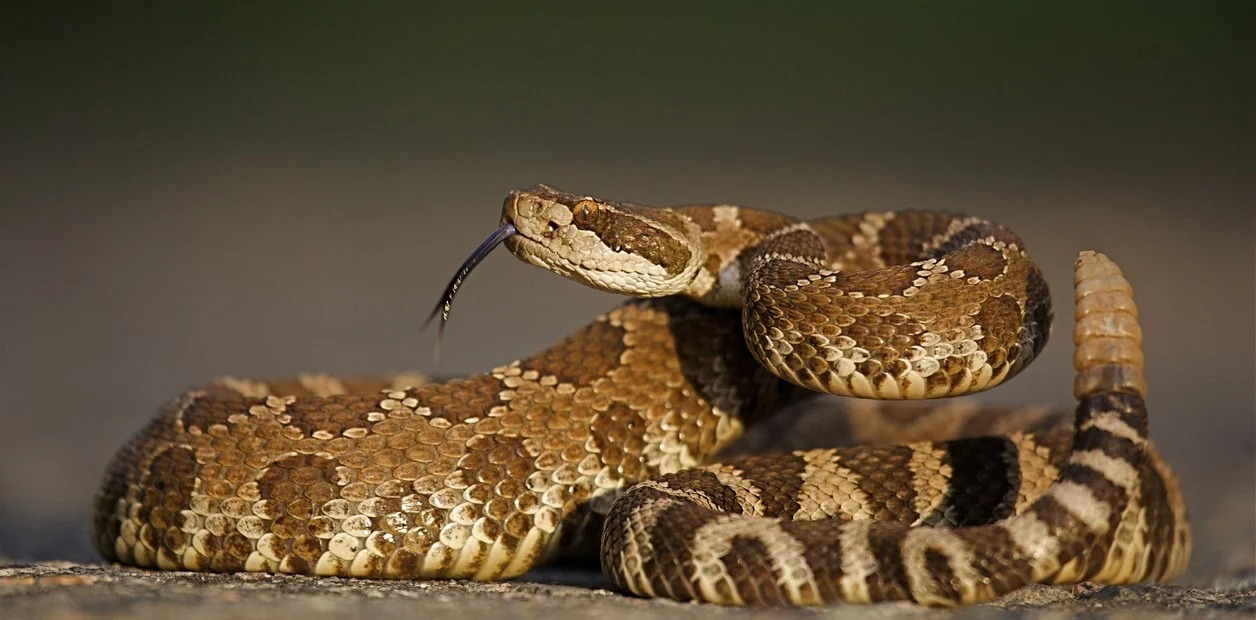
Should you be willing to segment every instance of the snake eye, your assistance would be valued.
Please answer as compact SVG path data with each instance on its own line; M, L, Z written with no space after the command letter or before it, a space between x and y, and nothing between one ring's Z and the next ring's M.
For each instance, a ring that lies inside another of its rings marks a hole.
M573 210L573 218L578 221L586 221L594 215L598 211L598 206L596 202L589 200L582 200L576 204Z

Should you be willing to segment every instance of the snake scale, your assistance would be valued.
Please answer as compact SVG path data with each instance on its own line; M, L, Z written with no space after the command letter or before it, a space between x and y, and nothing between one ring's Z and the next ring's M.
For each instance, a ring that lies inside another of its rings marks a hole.
M502 240L520 258L594 287L638 296L533 357L465 378L433 383L413 374L365 379L310 375L275 382L226 377L178 396L116 454L95 501L94 541L112 561L170 570L255 571L385 578L508 579L558 555L598 543L603 571L614 585L638 595L731 604L809 604L902 600L940 606L986 600L1029 583L1128 582L1170 579L1185 568L1190 532L1177 482L1148 439L1140 332L1131 289L1116 265L1098 253L1082 252L1075 269L1076 420L1061 427L969 432L920 440L781 454L712 459L748 426L810 391L887 400L949 396L987 389L1016 374L1045 345L1051 314L1045 281L1014 233L982 219L931 212L868 213L800 221L779 214L728 205L651 208L537 187L508 194L500 228L452 283L445 304L475 261Z

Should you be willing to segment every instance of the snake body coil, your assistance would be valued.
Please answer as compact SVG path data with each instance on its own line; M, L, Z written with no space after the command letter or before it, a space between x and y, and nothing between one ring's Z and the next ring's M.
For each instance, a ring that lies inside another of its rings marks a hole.
M110 560L166 569L280 572L386 578L509 578L574 547L606 516L600 539L603 570L615 585L640 595L735 604L808 604L906 599L933 605L982 601L1029 583L1128 582L1171 578L1185 568L1190 534L1177 482L1147 439L1141 343L1132 291L1115 265L1099 254L1083 253L1076 266L1076 425L911 443L745 457L710 463L747 425L809 390L880 399L916 399L967 393L992 387L1018 372L1045 344L1050 316L1045 283L1014 234L984 220L934 213L873 213L799 222L781 215L725 205L653 209L536 187L510 193L502 214L507 246L523 259L595 287L656 299L630 301L531 358L463 379L431 384L414 375L360 380L317 375L267 382L227 377L176 398L116 455L96 500L95 542Z

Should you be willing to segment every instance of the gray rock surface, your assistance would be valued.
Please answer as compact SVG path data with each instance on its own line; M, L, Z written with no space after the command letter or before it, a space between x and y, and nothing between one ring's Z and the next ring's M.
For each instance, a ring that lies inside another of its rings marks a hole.
M457 581L401 582L254 574L209 574L146 571L122 567L65 563L0 564L0 606L6 618L86 619L101 618L200 620L204 618L265 619L370 618L374 620L443 618L469 620L521 617L554 620L595 617L601 620L651 620L684 616L695 619L757 616L788 618L1062 618L1075 616L1113 618L1250 618L1256 615L1256 571L1215 581L1204 588L1185 585L1094 586L1086 583L1072 588L1035 586L1018 591L989 604L950 610L929 609L902 603L803 610L749 610L633 598L609 589L596 573L570 569L546 569L508 583L481 583Z

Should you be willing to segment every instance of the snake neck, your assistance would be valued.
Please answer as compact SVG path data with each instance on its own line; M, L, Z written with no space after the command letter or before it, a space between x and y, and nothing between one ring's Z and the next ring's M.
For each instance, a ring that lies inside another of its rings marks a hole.
M770 239L797 224L797 219L772 211L753 209L732 205L695 205L676 207L672 209L693 223L699 231L698 238L704 256L702 264L681 294L708 306L723 308L740 308L744 305L747 279L756 268L764 251L779 246Z

